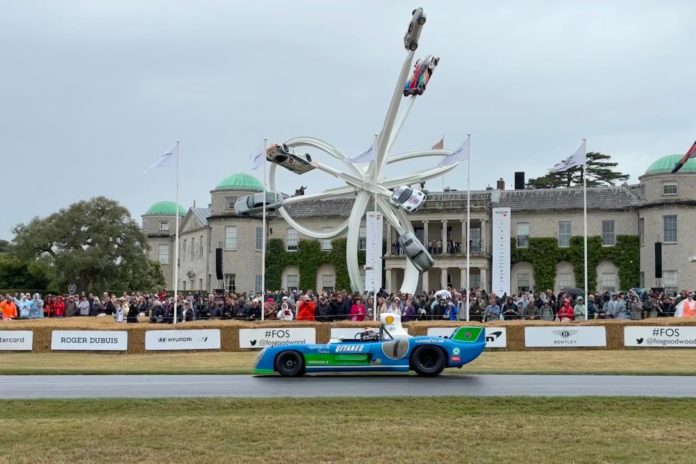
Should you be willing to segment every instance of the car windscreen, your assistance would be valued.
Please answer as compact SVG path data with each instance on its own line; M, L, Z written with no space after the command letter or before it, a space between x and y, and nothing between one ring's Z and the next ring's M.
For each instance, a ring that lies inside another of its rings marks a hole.
M398 200L398 202L403 204L404 203L410 198L413 192L411 188L407 188L403 190L403 192L399 195Z

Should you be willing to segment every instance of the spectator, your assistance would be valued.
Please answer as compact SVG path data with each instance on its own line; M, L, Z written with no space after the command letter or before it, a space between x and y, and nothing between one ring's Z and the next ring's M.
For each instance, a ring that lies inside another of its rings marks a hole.
M87 297L83 294L82 294L78 303L77 304L77 309L78 315L83 316L89 316L90 310L90 305L88 300L87 302ZM125 307L124 310L125 312Z
M520 318L520 314L516 305L512 297L507 297L504 305L502 309L503 320L515 320Z
M95 316L103 312L103 306L99 298L95 296L92 301L91 309L90 311L90 315Z
M288 297L283 295L281 303L280 308L277 314L277 319L280 320L290 321L294 319L294 316L291 308L288 302Z
M458 320L458 316L459 310L458 305L452 302L453 301L448 301L445 313L443 317L451 321L455 321Z
M52 306L52 313L54 317L64 317L65 313L65 302L62 296L58 295L53 301Z
M541 317L540 311L535 302L530 302L527 307L525 318L529 320L539 320Z
M491 293L489 296L489 303L484 312L484 318L483 322L487 322L492 320L496 320L500 319L501 313L501 309L497 302L495 294Z
M587 308L585 304L584 305L584 300L582 296L577 296L576 303L574 309L574 320L584 320L587 313Z
M17 308L15 303L13 299L8 295L0 302L0 311L2 312L2 316L3 320L9 320L16 319L18 315Z
M591 294L589 296L588 294L587 311L587 316L588 320L590 319L594 319L596 316L597 308L595 304L595 296Z
M627 312L631 320L638 320L642 319L643 306L637 294L633 292L629 292L629 299L627 303Z
M268 320L273 320L277 318L277 306L274 299L272 297L268 297L265 301L264 306L264 318Z
M693 294L690 290L686 295L686 297L681 303L681 307L679 311L675 312L674 316L677 317L692 318L696 318L696 302L693 298Z
M610 309L607 313L611 318L622 320L629 320L629 313L627 308L626 303L621 294L615 294L615 299L609 302L611 304Z
M553 321L555 317L554 311L552 306L552 302L550 299L546 298L542 305L540 309L540 316L542 320L549 321Z
M315 321L315 313L316 305L308 292L302 297L297 305L297 320Z
M570 298L564 298L562 305L559 309L557 313L557 317L560 322L570 322L575 319L575 315L573 307L571 306L571 302Z
M402 321L405 322L411 321L416 319L417 315L416 309L414 305L413 298L409 297L406 301L404 307L402 317ZM398 297L397 299L396 298L398 304Z
M481 299L477 297L473 297L470 301L469 318L470 321L475 321L482 322L483 318L483 312Z
M366 309L362 303L362 299L360 295L356 295L353 299L353 303L351 307L349 315L351 321L364 321L366 317Z
M35 293L31 301L30 312L30 318L35 319L44 318L44 301L40 297L39 293Z
M125 299L121 298L120 298L116 301L115 309L116 309L114 316L114 318L115 322L120 323L124 322L124 313Z

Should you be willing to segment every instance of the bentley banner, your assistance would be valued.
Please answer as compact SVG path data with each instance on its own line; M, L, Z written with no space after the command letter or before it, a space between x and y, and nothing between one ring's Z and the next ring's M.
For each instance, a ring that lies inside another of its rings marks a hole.
M529 348L546 347L564 348L587 347L606 347L606 334L605 327L567 326L550 326L548 327L525 327L525 346Z

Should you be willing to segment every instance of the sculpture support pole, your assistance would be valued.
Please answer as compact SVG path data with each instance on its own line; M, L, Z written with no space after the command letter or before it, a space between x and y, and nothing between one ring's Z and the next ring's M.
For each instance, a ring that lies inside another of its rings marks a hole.
M348 221L348 230L346 250L347 267L352 290L361 294L365 289L360 274L358 259L358 245L360 224L369 200L370 194L365 191L360 191L356 198L350 215Z

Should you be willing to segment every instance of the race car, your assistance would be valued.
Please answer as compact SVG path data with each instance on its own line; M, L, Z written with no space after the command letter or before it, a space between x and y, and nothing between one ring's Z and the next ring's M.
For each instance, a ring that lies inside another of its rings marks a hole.
M422 30L422 26L426 23L426 16L424 13L422 8L418 8L412 11L412 18L404 38L404 45L407 50L416 50L418 47L418 40Z
M456 327L448 338L433 336L392 336L386 327L394 324L395 314L386 313L379 330L367 329L358 332L355 338L334 340L327 344L302 344L282 345L264 348L258 355L255 370L256 374L277 374L290 377L303 375L307 373L348 372L401 372L406 373L412 370L421 376L437 376L447 367L461 367L477 358L485 348L485 331L483 327Z
M298 174L303 174L316 168L312 164L312 157L307 153L296 153L285 144L275 144L267 148L266 153L267 160Z
M402 186L395 189L390 199L392 204L405 210L410 213L414 212L424 204L426 196L422 191L411 188L407 186Z
M423 94L436 66L439 64L439 57L428 56L418 60L414 66L414 69L412 74L405 84L403 92L404 96L421 95Z
M246 215L262 211L264 200L264 193L262 192L252 194L240 197L235 201L234 208L236 214L241 215ZM281 193L273 192L266 192L266 209L274 209L280 206L283 200L283 196Z
M413 233L408 232L398 237L398 241L399 245L403 250L405 254L417 269L421 273L422 273L428 270L434 265L434 261L423 244L418 239Z

